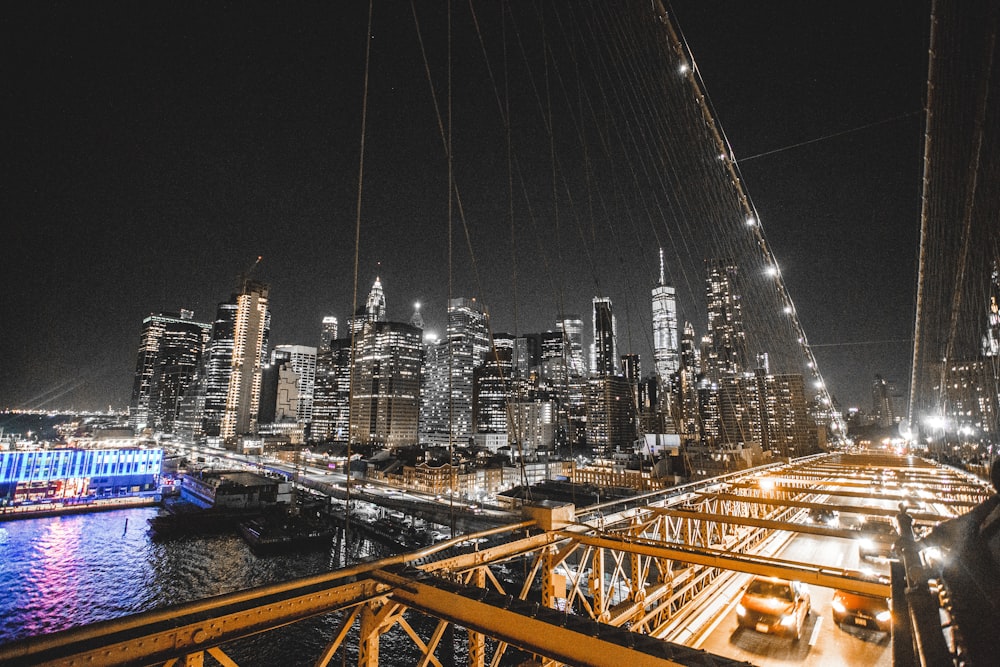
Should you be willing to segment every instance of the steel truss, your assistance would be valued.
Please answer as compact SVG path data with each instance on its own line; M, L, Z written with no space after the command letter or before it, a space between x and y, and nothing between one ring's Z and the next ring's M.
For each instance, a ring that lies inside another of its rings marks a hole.
M579 519L536 519L451 540L426 549L325 574L77 628L0 647L0 663L42 665L199 665L210 663L237 665L222 647L243 638L315 616L340 612L340 627L313 664L324 666L343 653L348 633L357 627L358 665L372 667L379 665L379 637L391 631L404 633L412 641L418 664L439 666L456 641L465 641L469 665L497 667L514 646L535 665L744 665L669 641L692 621L692 612L723 580L746 572L890 597L890 582L858 572L789 561L769 555L771 547L798 532L850 538L850 531L794 522L810 507L829 507L828 479L838 474L825 457L800 464L747 472L643 497L642 506L588 508ZM437 620L429 634L420 635L412 620L419 613ZM950 479L958 494L973 494Z

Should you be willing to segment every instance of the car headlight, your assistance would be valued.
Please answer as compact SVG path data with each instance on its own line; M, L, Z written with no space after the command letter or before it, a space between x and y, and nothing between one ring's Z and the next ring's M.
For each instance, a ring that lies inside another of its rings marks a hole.
M738 616L744 616L746 613L746 608L741 604L739 602L736 606L736 612Z
M794 625L796 620L794 615L783 615L780 620L780 624L785 627L790 627Z
M846 612L846 608L842 601L836 598L832 600L831 605L836 612L841 614Z
M881 623L885 623L891 619L891 612L888 610L886 610L881 612L876 615L876 620Z
M941 549L936 546L931 546L922 550L921 553L925 562L930 565L931 564L939 563L943 562L943 554Z

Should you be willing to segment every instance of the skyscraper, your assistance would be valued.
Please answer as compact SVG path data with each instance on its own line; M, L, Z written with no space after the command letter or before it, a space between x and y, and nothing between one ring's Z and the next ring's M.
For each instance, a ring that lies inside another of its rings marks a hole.
M338 319L334 316L324 316L322 320L321 340L319 350L326 350L330 349L331 341L336 340L338 336Z
M872 386L873 413L878 426L885 428L892 426L896 422L896 418L892 397L894 390L894 386L880 375L876 374Z
M448 343L447 339L431 338L423 342L423 361L420 380L419 431L420 443L443 445L447 445L449 441L449 383Z
M556 321L556 330L561 332L566 346L565 350L570 374L576 376L586 376L587 370L583 342L584 323L579 314L567 314Z
M380 278L376 277L368 295L364 306L359 306L356 312L349 320L349 327L351 334L357 334L361 332L365 323L372 322L380 322L386 320L386 302Z
M313 415L311 435L315 440L332 440L340 442L347 442L349 433L351 354L351 338L338 338L331 341L328 349L319 351L317 355L317 366L313 402Z
M173 434L181 400L195 379L211 334L211 324L195 322L191 311L182 309L179 313L164 313L149 316L143 320L128 423L136 431L149 428Z
M616 349L616 320L612 310L612 304L609 297L593 297L593 325L594 339L592 357L592 370L595 375L600 376L615 375L618 361Z
M419 410L422 331L408 324L384 321L367 322L356 339L355 369L350 414L350 438L354 443L394 446L416 445L418 441L418 420Z
M281 363L294 373L295 395L294 404L289 406L297 422L303 425L309 424L312 420L313 402L316 372L317 351L316 347L293 345L280 345L275 347L272 356L272 363Z
M665 269L663 248L660 248L660 267L659 282L652 290L652 317L654 357L656 373L663 385L670 381L671 376L680 369L675 288L665 282Z
M747 368L747 342L742 316L741 298L737 285L737 268L732 261L725 259L707 260L707 291L708 335L710 342L707 359L703 359L708 375L714 380L739 373Z
M485 354L490 348L490 340L488 316L486 309L473 298L449 299L447 331L447 361L450 371L449 429L453 443L468 443L474 432L473 404L474 368L483 363Z
M212 438L219 438L223 416L225 412L227 395L232 369L233 350L235 335L235 325L237 305L234 299L219 304L213 324L207 359L203 376L204 389L201 410L200 428L194 427L193 432Z
M236 436L256 433L261 381L261 369L265 358L270 319L268 308L268 285L251 279L243 279L240 292L234 298L236 307L234 323L231 371L226 396L226 405L220 429L220 435L228 445L235 445Z

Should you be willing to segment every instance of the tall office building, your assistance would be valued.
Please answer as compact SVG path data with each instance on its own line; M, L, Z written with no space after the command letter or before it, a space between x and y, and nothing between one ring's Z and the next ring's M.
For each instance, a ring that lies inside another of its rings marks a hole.
M616 375L618 359L616 349L616 320L612 310L612 304L609 297L593 297L593 323L594 341L592 351L592 370L595 375L600 376Z
M698 387L698 378L701 373L699 348L694 329L690 322L685 322L683 333L680 343L680 370L678 374L678 382L671 389L676 410L672 411L679 431L687 440L695 440L699 432Z
M565 345L565 352L567 356L568 368L571 375L582 377L587 375L587 368L583 341L584 323L579 314L568 314L556 321L556 330L562 333Z
M724 259L707 260L707 299L709 347L707 360L703 358L708 373L713 380L729 375L738 374L747 368L747 345L742 313L742 305L737 283L737 268L732 261Z
M475 417L475 433L507 434L508 430L508 413L507 406L512 386L513 362L513 346L497 346L486 355L484 363L474 368L474 390L473 413ZM514 338L508 336L500 340L512 343Z
M304 426L312 421L314 390L315 385L317 356L317 351L316 347L293 345L280 345L275 347L271 357L272 364L280 366L294 385L294 400L287 398L291 392L286 393L285 405L282 412L291 412L291 417L300 424Z
M182 398L194 382L211 334L211 324L193 321L193 311L181 309L180 313L164 313L148 316L143 320L129 415L129 425L137 432L147 428L173 434Z
M1000 261L993 261L989 290L986 296L986 326L981 345L983 357L1000 357Z
M317 356L316 378L314 389L311 437L317 441L328 440L346 443L349 433L350 402L351 338L338 338L332 340L327 349L318 351Z
M359 306L356 312L349 320L349 329L351 333L355 335L361 332L365 324L369 322L381 322L386 320L386 302L382 285L379 277L376 277L367 297L366 302L364 306Z
M338 319L334 316L324 316L322 320L321 338L320 342L319 351L329 350L331 342L337 339L338 335Z
M660 267L659 282L652 290L652 316L654 360L657 375L664 386L680 368L675 288L665 282L665 269L663 249L660 248Z
M418 418L419 414L422 331L408 324L384 321L367 322L356 338L353 387L350 404L350 436L353 443L392 446L414 445L418 443Z
M617 450L630 452L637 435L635 405L633 401L632 388L626 379L619 376L604 375L588 380L586 391L586 442L595 452L607 454Z
M194 432L210 438L219 437L226 406L227 395L232 369L232 364L237 304L232 300L218 305L216 316L213 322L211 338L203 378L203 397L200 407L200 427L195 427Z
M809 454L818 450L817 427L806 408L803 376L790 374L773 375L760 368L753 374L726 377L720 381L718 388L718 430L717 443L721 448L760 446L765 452L769 450L780 456L793 456Z
M234 322L231 371L226 396L226 405L220 429L220 435L228 446L236 444L235 439L243 434L256 434L261 384L261 371L265 358L270 319L268 308L268 284L249 279L243 279L240 292L234 298L236 307Z
M879 427L886 428L891 426L896 422L896 418L892 397L894 392L894 388L892 384L884 379L881 375L876 374L872 386L873 415Z
M455 298L449 300L447 331L447 361L450 371L450 395L449 410L451 442L467 444L474 434L473 398L474 378L474 369L483 363L486 352L490 349L490 340L488 314L485 308L473 298Z
M423 360L420 379L419 432L420 443L425 444L447 445L449 441L449 407L450 367L448 361L448 341L444 338L434 338L423 341Z

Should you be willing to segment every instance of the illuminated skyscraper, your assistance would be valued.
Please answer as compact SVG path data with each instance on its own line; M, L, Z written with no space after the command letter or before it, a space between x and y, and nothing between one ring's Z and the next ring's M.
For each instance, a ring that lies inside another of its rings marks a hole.
M234 445L236 436L247 434L256 434L261 384L261 371L265 358L270 318L268 308L268 285L251 279L243 279L240 292L234 298L236 306L234 324L231 370L226 396L226 404L219 433L226 443Z
M368 295L365 305L358 308L354 315L349 321L349 329L352 334L359 334L363 328L365 323L372 322L380 322L386 320L386 302L380 278L376 277Z
M569 373L574 376L582 377L587 375L586 359L584 353L583 337L584 325L582 318L577 314L568 314L556 321L556 330L562 333L566 346L566 351Z
M211 324L195 322L191 311L181 310L179 314L169 313L149 316L143 320L128 423L136 431L148 428L173 434L181 400L194 381L211 335Z
M329 350L331 341L336 340L338 336L338 319L334 316L325 316L322 320L321 342L318 351Z
M314 389L315 385L317 357L317 348L308 346L288 345L280 345L275 347L272 356L272 364L281 364L291 375L291 380L294 385L294 399L290 395L282 402L283 397L279 395L277 407L283 407L284 412L290 413L293 419L303 426L312 422Z
M982 356L987 357L1000 357L1000 262L995 261L992 266L989 291L987 295L986 322L986 330L982 339Z
M355 357L354 386L351 398L350 423L350 438L354 443L394 446L416 445L418 441L418 423L420 392L421 346L422 331L408 324L384 321L366 323L356 338L357 351Z
M709 342L707 359L703 357L703 363L711 379L716 380L722 377L739 373L747 368L746 336L742 318L741 296L737 287L737 268L731 260L715 259L707 261L707 292L708 334Z
M490 348L488 315L486 309L474 299L456 298L449 300L448 309L447 340L448 349L446 361L449 365L451 379L449 413L451 442L466 444L473 435L473 394L474 368L482 364L486 353Z
M616 350L616 320L612 310L612 304L609 297L593 297L593 323L594 341L592 351L592 372L598 376L607 376L616 374L618 358Z
M213 321L211 338L203 381L204 385L203 400L191 410L196 422L200 412L200 426L194 425L191 433L218 439L226 406L227 395L232 369L232 364L237 304L233 300L218 304L215 320Z
M673 286L666 284L664 258L662 247L660 253L660 267L659 282L652 290L652 311L653 345L656 373L663 385L667 384L674 373L678 371L680 366L679 357L678 333L675 290Z

